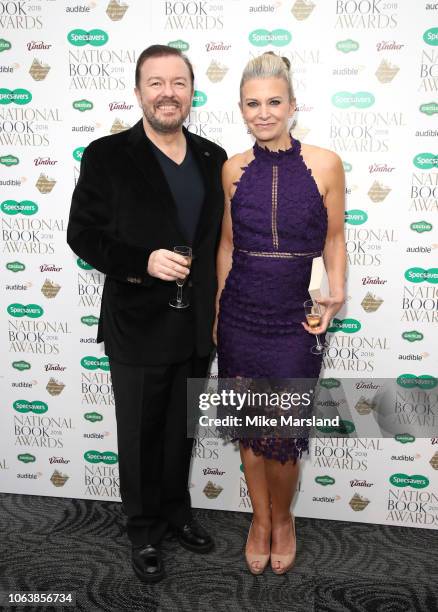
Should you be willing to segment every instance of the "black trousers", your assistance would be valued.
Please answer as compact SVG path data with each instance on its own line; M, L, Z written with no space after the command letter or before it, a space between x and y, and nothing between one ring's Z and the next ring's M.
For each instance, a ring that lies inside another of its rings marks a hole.
M119 363L110 357L109 361L115 401L117 426L120 481L120 493L127 518L127 535L135 546L159 543L168 526L182 526L191 519L191 505L188 481L193 439L187 437L187 378L205 378L210 358L193 356L188 360L176 364L152 366L138 366Z

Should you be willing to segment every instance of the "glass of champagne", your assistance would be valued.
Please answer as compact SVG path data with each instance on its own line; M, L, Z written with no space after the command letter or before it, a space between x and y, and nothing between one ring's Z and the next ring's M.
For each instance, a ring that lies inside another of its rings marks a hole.
M169 305L174 308L181 309L186 308L190 305L188 301L183 301L183 296L182 291L187 277L183 279L176 279L177 289L177 295L175 299L170 300ZM175 246L173 249L174 252L180 254L186 258L186 264L189 269L191 265L192 259L192 251L191 247L185 246Z
M311 299L307 300L303 304L308 325L312 328L316 328L320 325L323 312L322 306L317 302ZM319 335L315 335L317 344L311 347L311 353L317 355L323 355L325 348L325 346L320 342Z

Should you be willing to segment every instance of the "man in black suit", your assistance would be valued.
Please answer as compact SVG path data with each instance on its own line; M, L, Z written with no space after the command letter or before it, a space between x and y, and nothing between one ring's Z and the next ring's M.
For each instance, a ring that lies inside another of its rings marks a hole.
M181 545L192 551L207 552L213 548L213 539L192 519L188 478L193 439L187 437L186 412L186 379L206 377L211 352L216 290L215 257L223 211L223 193L221 185L221 169L227 154L218 146L185 130L183 123L189 113L194 92L192 67L188 59L176 49L156 44L142 52L137 61L135 94L144 116L132 129L93 141L84 151L79 179L73 194L67 236L68 243L75 253L106 276L103 292L97 342L104 341L110 365L116 408L121 496L127 519L127 534L131 541L133 569L144 582L159 581L164 574L159 542L169 527L175 533ZM184 289L184 297L191 305L181 310L168 305L176 293L176 279L187 279ZM190 272L187 259L172 250L179 245L192 246L193 261Z

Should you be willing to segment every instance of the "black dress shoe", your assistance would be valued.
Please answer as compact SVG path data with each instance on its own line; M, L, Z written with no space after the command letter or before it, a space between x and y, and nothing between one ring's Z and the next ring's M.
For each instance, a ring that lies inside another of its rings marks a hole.
M202 527L193 520L181 527L174 528L174 532L180 544L185 548L193 552L206 553L212 550L214 546L214 541Z
M146 546L134 547L132 549L132 564L134 571L140 580L146 583L152 583L160 581L164 576L164 569L161 557L160 549L151 545L144 545Z

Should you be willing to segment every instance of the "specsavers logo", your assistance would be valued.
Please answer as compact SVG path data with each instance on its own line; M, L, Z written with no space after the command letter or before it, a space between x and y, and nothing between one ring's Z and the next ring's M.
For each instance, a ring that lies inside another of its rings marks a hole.
M25 89L20 88L12 90L4 88L0 88L0 104L5 105L11 104L24 105L28 104L32 100L32 96L31 92Z
M81 359L81 365L86 369L91 370L95 370L100 369L105 371L109 371L109 360L107 356L103 356L102 358L90 356L86 356Z
M289 31L282 29L278 29L270 31L265 29L260 29L252 31L249 35L249 42L255 46L262 47L270 45L277 46L284 46L290 43L292 39L292 35Z
M348 334L358 332L361 328L361 323L357 320L349 318L343 319L334 318L331 325L327 331L330 332L336 332L341 331Z
M420 475L414 475L410 476L406 474L401 473L397 473L390 476L389 480L391 484L397 487L409 487L417 489L421 489L426 488L429 484L429 480L426 476Z
M367 212L357 209L353 209L351 210L345 211L345 215L344 217L345 223L352 225L361 225L367 221L368 217Z
M438 383L438 379L433 376L426 374L418 376L414 374L406 373L408 374L403 374L397 377L397 384L402 387L408 389L412 389L417 387L423 390L428 390L432 389L436 387Z
M414 267L405 271L404 275L405 279L410 282L418 284L418 283L427 282L433 284L438 284L438 268L433 268L425 269L418 267Z
M84 457L87 462L96 464L99 463L104 463L110 465L114 464L118 462L118 455L111 451L100 452L95 450L89 450L84 453Z
M11 316L19 318L26 316L30 318L38 318L40 317L45 313L42 307L36 304L31 304L25 305L18 303L14 303L7 306L7 311Z
M428 152L418 154L413 158L413 162L416 167L422 169L427 170L432 169L438 167L438 155Z
M105 31L99 29L95 29L88 31L81 29L76 29L69 32L67 36L67 39L69 43L75 46L84 46L88 44L96 47L105 45L108 41L109 37Z
M428 44L433 46L437 46L438 44L438 27L434 27L425 31L423 35L423 40Z
M343 109L347 109L353 107L360 109L368 108L374 104L375 100L374 95L368 92L359 92L353 93L345 91L341 91L334 94L331 100L333 105L339 108Z
M38 210L38 205L32 201L26 200L19 202L15 200L6 200L1 203L0 208L2 212L9 215L13 215L22 214L28 216L35 214Z
M31 412L35 414L42 414L48 411L48 405L41 401L34 401L30 402L26 400L18 400L12 404L15 410L20 413L27 413Z

